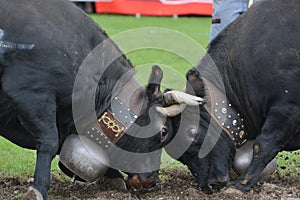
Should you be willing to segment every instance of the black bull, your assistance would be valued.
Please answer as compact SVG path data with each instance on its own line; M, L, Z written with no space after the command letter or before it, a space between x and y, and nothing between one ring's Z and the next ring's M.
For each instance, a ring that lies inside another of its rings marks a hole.
M75 120L83 132L89 128L97 126L97 118L102 129L100 122L105 122L104 129L110 129L110 141L106 141L107 145L113 143L125 150L135 153L153 152L164 136L163 119L156 111L156 122L155 127L147 128L158 131L149 138L144 139L133 135L123 134L130 132L139 136L146 135L144 129L151 121L148 110L155 105L161 105L160 82L162 78L162 72L159 67L153 67L148 86L145 88L136 81L133 75L133 66L99 26L79 9L70 2L57 0L45 1L32 0L26 1L20 0L0 1L0 64L1 78L0 101L0 135L23 148L37 149L37 156L32 189L35 195L45 199L50 183L50 168L53 157L60 152L64 139L72 133L78 134L75 126ZM135 190L150 189L157 184L157 167L156 171L147 170L148 165L155 163L159 166L160 156L145 156L136 162L128 161L121 154L115 158L128 163L139 171L137 176L134 172L129 174L129 183ZM108 120L114 116L106 114L111 111L111 103L115 97L119 97L126 107L125 110L131 114L123 118L131 118L124 127ZM104 51L99 54L92 55L92 59L86 61L86 65L92 66L82 73L87 73L88 77L81 77L82 84L74 90L75 94L72 103L73 86L80 66L92 50L96 47L103 42ZM81 107L81 104L94 105L90 110L83 110L76 117L72 111L72 105ZM85 98L89 95L96 96L89 101L78 103L81 98ZM90 112L95 112L95 119L90 119ZM89 74L91 68L100 70ZM99 118L104 115L103 121ZM111 57L116 58L110 62Z
M171 133L184 135L182 140L193 141L188 150L177 159L187 165L201 187L212 191L216 191L225 185L229 179L229 172L232 166L236 148L240 147L245 141L254 140L253 149L253 157L250 165L240 176L237 180L235 186L242 191L248 191L256 184L263 169L279 152L285 150L292 151L300 148L300 39L299 35L300 29L299 17L300 7L299 1L293 0L287 3L280 0L266 0L258 3L252 7L237 20L229 26L210 43L207 53L195 68L188 71L187 78L186 92L207 99L206 105L199 105L199 111L190 105L180 114L187 119L181 119L174 108L166 108L161 112L172 117L173 126L168 128ZM165 99L171 102L177 99L183 102L180 96L168 94ZM200 120L195 124L180 124L180 121L191 121L200 116ZM170 155L174 155L173 149L167 150Z

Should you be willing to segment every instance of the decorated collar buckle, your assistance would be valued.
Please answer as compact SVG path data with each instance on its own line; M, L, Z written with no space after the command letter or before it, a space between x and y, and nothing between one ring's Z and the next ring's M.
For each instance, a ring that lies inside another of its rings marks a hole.
M92 139L99 145L103 147L104 149L108 149L111 145L111 144L115 144L118 140L122 138L125 133L125 132L134 122L137 118L137 115L132 111L117 97L115 97L112 102L111 107L109 110L105 111L101 117L97 120L99 126L95 126L87 132L87 135Z
M124 132L125 128L121 123L114 119L112 114L107 111L108 112L104 112L104 114L98 120L100 127L102 122L106 127L104 128L111 130L114 134L115 138L117 138Z

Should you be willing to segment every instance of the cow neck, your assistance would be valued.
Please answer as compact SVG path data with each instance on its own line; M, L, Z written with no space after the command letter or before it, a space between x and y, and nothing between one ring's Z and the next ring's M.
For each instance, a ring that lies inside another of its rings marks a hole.
M208 80L203 78L205 85L205 89L207 102L204 106L210 115L222 128L231 138L236 148L238 148L245 143L247 139L247 134L244 125L244 121L240 114L234 109L232 105L226 97L224 93Z
M110 146L115 143L123 137L126 131L135 121L140 113L141 112L144 100L144 91L142 86L133 76L129 81L125 83L120 91L117 95L112 97L111 104L110 108L107 109L97 121L98 123L93 126L87 132L87 136L105 149L109 149Z

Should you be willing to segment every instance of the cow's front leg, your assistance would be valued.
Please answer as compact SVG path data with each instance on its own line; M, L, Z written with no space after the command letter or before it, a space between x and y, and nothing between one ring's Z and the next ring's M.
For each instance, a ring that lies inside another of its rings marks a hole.
M33 136L34 144L37 151L36 152L37 155L34 176L34 181L30 188L29 194L31 199L46 199L46 195L48 190L50 186L50 174L51 162L57 152L59 143L58 138L58 132L56 126L56 106L55 101L48 96L44 95L35 96L33 100L32 95L28 97L26 96L19 100L18 105L19 115L19 119L24 128Z
M58 147L58 137L55 137L54 134L57 135L57 131L53 130L52 135L48 137L43 138L39 138L37 149L37 157L34 175L34 181L32 185L32 187L37 189L41 194L43 197L43 199L46 199L46 195L48 190L49 190L50 184L50 175L51 163L53 159L56 154Z
M286 106L284 107L273 107L270 111L262 128L261 134L255 139L253 146L253 157L251 162L248 168L238 179L236 183L237 188L244 192L248 192L258 181L260 174L270 161L275 158L278 152L282 150L289 140L295 135L300 123L300 114L299 108L290 106Z

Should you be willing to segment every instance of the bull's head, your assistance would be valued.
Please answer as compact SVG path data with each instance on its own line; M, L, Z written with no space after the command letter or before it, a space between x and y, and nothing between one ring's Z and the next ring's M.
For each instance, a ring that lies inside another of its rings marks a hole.
M131 71L124 75L124 79L118 78L117 84L115 79L110 79L111 73L115 73L113 70L107 73L107 80L99 81L99 87L104 87L96 91L106 92L113 97L104 100L97 96L95 102L97 114L97 121L94 117L94 107L83 103L81 104L77 103L76 107L79 111L75 110L79 117L79 122L76 127L79 133L82 133L82 137L87 137L101 147L102 150L106 156L99 156L101 150L98 151L99 147L92 148L91 142L85 142L83 146L95 155L101 163L94 164L94 159L92 158L90 167L86 167L91 153L87 151L87 156L83 159L77 155L76 159L79 161L75 163L73 158L70 169L76 164L76 175L83 174L79 177L91 182L100 176L97 176L107 169L103 165L122 171L128 175L128 185L135 191L148 191L153 189L158 183L158 172L160 165L160 158L162 145L167 136L165 125L167 117L160 114L155 108L163 106L163 95L160 91L160 85L163 75L163 71L157 66L153 66L147 87L142 86L132 75ZM80 111L84 112L88 106L89 111L86 115L82 116ZM85 102L89 100L89 96L85 94L87 97ZM96 172L91 177L91 171ZM78 99L82 97L80 92ZM102 97L107 98L102 93ZM79 149L77 144L75 149Z
M132 92L130 101L133 107L140 107L139 113L131 126L126 130L124 135L116 142L116 146L121 148L113 152L110 155L116 165L119 165L119 169L128 174L128 182L131 188L135 191L145 190L148 191L153 189L158 183L158 172L160 165L160 158L162 145L167 137L167 132L165 126L166 120L166 116L161 115L155 108L157 107L161 107L163 102L163 95L160 90L160 85L163 75L162 71L158 66L154 66L151 73L148 84L145 88L141 87Z
M202 189L209 192L213 192L218 190L226 184L229 179L229 171L231 168L234 156L235 150L233 143L230 138L211 117L205 107L206 101L208 101L206 94L206 90L204 81L201 77L199 72L195 69L191 69L187 74L187 83L185 92L173 91L166 92L164 95L164 100L170 106L166 107L158 107L157 110L164 115L169 117L171 123L166 125L170 136L172 140L165 148L169 155L186 165L187 165L191 172ZM174 139L178 141L173 142Z

